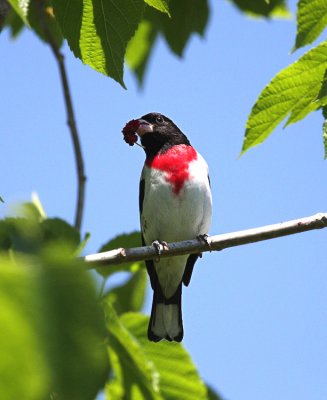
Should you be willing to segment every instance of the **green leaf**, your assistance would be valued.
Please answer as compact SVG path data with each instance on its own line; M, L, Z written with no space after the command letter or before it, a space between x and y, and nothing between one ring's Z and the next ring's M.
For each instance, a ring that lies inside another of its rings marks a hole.
M45 0L42 2L38 1L24 0L8 0L12 6L15 11L27 26L31 27L35 33L39 36L39 38L46 42L53 41L59 49L62 46L63 38L59 29L57 22L54 17L52 10L51 4L51 0ZM52 38L50 40L48 35Z
M140 86L142 86L147 66L155 44L156 39L160 33L164 36L171 50L178 56L182 56L186 46L189 41L192 34L197 33L203 36L208 21L209 9L207 0L171 0L169 3L171 18L150 7L146 8L144 18L140 24L134 36L128 44L126 55L126 60L136 77Z
M105 330L102 312L97 303L93 281L82 266L65 255L62 248L58 247L43 257L15 257L15 263L0 254L0 301L2 306L0 310L0 371L1 375L0 384L1 397L5 399L17 399L21 398L34 400L58 397L62 399L90 399L95 397L97 393L103 386L108 370L104 340Z
M326 161L327 157L327 106L324 106L322 109L324 118L323 129L323 135L324 153L325 151L324 158Z
M235 6L236 6L242 11L251 15L259 17L261 16L266 17L281 17L283 18L291 16L287 9L286 5L285 0L259 0L255 1L251 0L232 0Z
M51 5L51 0L45 0L41 1L31 1L29 7L28 16L28 20L30 25L34 32L38 35L40 39L47 43L53 42L57 48L60 48L63 42L63 37L61 33L60 29L56 20L53 13L53 9Z
M83 2L78 0L52 0L54 11L55 16L65 40L66 39L71 50L75 56L81 59L80 42L82 20L83 10Z
M124 284L116 287L110 290L106 296L106 299L112 304L116 311L119 315L123 313L132 311L137 312L141 311L143 307L145 299L146 286L147 282L147 275L145 269L143 269L138 271L131 275L130 279Z
M56 218L39 221L38 217L37 210L32 203L26 203L25 206L29 205L31 207L25 208L25 216L27 209L29 218L6 218L0 221L0 250L4 251L11 250L28 253L34 253L47 246L54 243L62 243L70 252L74 252L79 247L80 239L79 232L73 227L63 220Z
M81 240L79 231L65 221L59 218L51 218L43 221L40 227L42 231L43 235L43 240L46 242L60 242L73 249L76 249L79 245Z
M203 399L207 399L207 390L196 369L189 355L180 343L163 341L156 343L148 341L146 334L149 318L140 314L132 313L126 313L119 318L121 322L135 338L142 349L147 359L153 363L159 374L160 393L165 400L188 399L190 400L195 399L199 400Z
M0 349L1 353L0 362L0 388L1 396L6 399L17 399L21 398L34 399L38 399L45 398L50 389L51 373L48 366L45 354L40 350L39 343L39 335L35 327L36 321L30 317L31 310L35 310L35 294L31 278L27 268L20 268L10 260L0 256L0 300L1 304L0 315ZM19 373L17 373L17 365L19 365Z
M21 204L19 204L17 208L16 206L16 211L17 215L27 219L32 220L36 222L40 222L45 219L46 219L46 215L42 205L39 199L35 193L33 194L32 195L32 201L30 202L25 202Z
M0 202L5 203L5 202L1 196L0 197Z
M178 56L182 56L188 41L193 33L197 33L201 36L203 36L208 21L209 13L209 6L207 0L171 0L170 5L170 9L171 19L164 15L160 15L162 30L166 40L171 50Z
M103 252L119 248L124 248L141 247L141 236L140 232L136 231L129 234L123 234L119 235L113 239L108 242L100 248L99 252ZM135 272L143 268L143 262L134 262L122 264L115 266L114 265L106 267L98 267L97 272L101 274L103 277L107 278L114 273L121 271L126 271Z
M40 219L46 219L47 217L46 213L42 204L37 193L36 192L32 192L32 194L31 199L33 204L36 208L37 209L40 216Z
M57 246L44 257L44 267L41 271L41 295L39 300L43 305L43 329L45 349L55 374L54 388L60 398L75 399L90 399L95 397L99 390L103 387L108 371L104 339L105 337L104 314L97 301L95 286L91 277L85 270L85 266L75 261L67 259L63 248Z
M123 76L123 69L124 57L128 41L132 38L144 12L145 3L141 0L121 0L118 2L114 0L84 0L84 2L76 0L53 0L56 18L61 27L62 32L74 54L78 57L86 64L98 71L113 78L124 87Z
M323 79L321 83L320 91L319 92L316 100L320 103L319 104L323 105L327 104L327 68L326 70Z
M40 340L39 333L36 329L37 322L33 313L35 313L36 294L34 288L32 277L27 268L21 268L1 255L0 260L0 300L1 304L0 313L0 350L1 354L0 361L0 387L1 397L8 399L22 399L35 400L43 398L45 399L50 390L51 374L44 352L40 351Z
M311 43L318 37L327 25L327 2L324 0L299 0L298 4L297 15L297 30L296 41L294 46L293 51L301 47Z
M128 44L126 52L126 60L128 65L131 69L135 75L140 86L142 86L144 80L144 76L146 71L151 53L156 39L158 35L158 29L148 20L144 19L141 22L135 34Z
M241 154L242 154L250 148L263 142L271 133L276 126L289 114L290 115L286 125L298 121L303 118L310 112L317 109L323 104L316 100L320 90L325 71L327 67L327 41L323 43L307 52L297 61L278 73L272 80L263 90L253 107L247 121L244 141Z
M0 221L0 250L3 251L14 250L19 252L32 253L36 252L40 249L42 242L42 234L38 224L35 220L31 220L24 218L6 218Z
M88 232L86 232L83 241L82 239L75 251L74 254L76 256L80 255L86 246L91 236L92 235ZM77 232L79 233L78 230Z
M169 15L169 0L144 0L148 5L160 11Z
M105 306L107 321L107 326L109 333L109 345L108 350L111 367L114 375L112 380L106 386L106 399L148 399L163 400L159 393L158 380L158 374L152 362L147 359L142 348L136 339L131 335L118 318L110 302L106 301Z
M30 0L7 0L19 16L24 22L27 26L29 26L28 17L28 12L29 8Z
M20 33L24 27L24 23L17 13L12 7L11 9L5 20L5 27L9 27L11 35L12 38L16 38Z
M209 385L208 384L206 385L207 389L208 400L223 400L221 396Z
M42 218L38 209L34 204L30 202L25 202L27 203L24 203L19 206L18 215L20 215L25 218L37 222L41 221L41 217Z

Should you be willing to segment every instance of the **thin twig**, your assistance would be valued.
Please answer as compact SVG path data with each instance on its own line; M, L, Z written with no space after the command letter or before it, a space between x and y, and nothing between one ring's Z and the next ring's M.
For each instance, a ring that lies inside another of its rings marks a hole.
M76 166L78 191L77 189L77 196L74 227L80 232L81 227L85 201L85 191L86 179L84 163L78 131L75 120L75 116L67 74L65 65L64 56L61 52L48 27L45 17L44 1L40 1L40 11L44 34L46 35L47 39L58 65L65 103L67 115L67 122L73 144Z
M172 243L168 244L169 250L163 249L161 256L162 258L166 257L211 251L219 251L227 248L256 242L299 233L311 230L325 228L327 227L327 213L319 213L312 216L266 226L245 230L224 234L212 236L208 238L209 245L196 239ZM121 248L101 253L87 255L84 259L91 269L94 267L115 265L123 263L147 260L156 258L157 254L153 246L140 247L127 249Z

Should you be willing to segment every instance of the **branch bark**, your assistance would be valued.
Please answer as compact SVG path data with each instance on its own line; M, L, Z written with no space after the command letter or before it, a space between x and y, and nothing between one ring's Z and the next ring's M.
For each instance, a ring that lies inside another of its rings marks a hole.
M45 35L58 65L65 104L67 116L67 124L69 128L70 134L72 140L75 158L77 177L77 187L78 185L74 225L79 232L81 227L85 201L85 193L86 179L84 163L79 135L75 119L75 114L66 70L64 57L56 43L47 25L45 18L44 2L42 0L39 4L40 8L40 14L44 32Z
M211 251L220 251L226 248L272 239L316 229L327 228L327 213L319 213L312 216L266 226L229 233L212 236L208 238L209 245L201 242L197 239L178 242L168 244L169 250L163 250L160 257L166 257ZM123 263L140 261L157 258L157 254L153 246L144 246L146 247L128 248L130 249L121 248L105 252L88 255L84 257L84 261L88 264L90 268L94 267L115 265Z

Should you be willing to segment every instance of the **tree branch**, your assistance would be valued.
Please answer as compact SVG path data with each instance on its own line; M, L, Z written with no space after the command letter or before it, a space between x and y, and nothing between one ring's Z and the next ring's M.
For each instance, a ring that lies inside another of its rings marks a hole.
M67 74L65 65L64 56L61 52L48 27L45 17L44 1L40 1L40 11L43 30L58 65L67 114L67 122L72 140L76 164L77 180L77 185L78 185L74 227L80 232L81 227L85 201L85 191L86 179L84 163L78 131L75 120L75 116Z
M76 206L75 213L75 220L74 225L77 230L80 231L81 227L84 208L85 200L85 190L86 178L84 164L79 136L75 120L74 112L70 92L66 70L65 68L64 57L58 50L55 56L57 60L60 72L61 79L64 95L67 113L68 120L67 121L69 127L73 145L75 157L77 176L77 182L78 186Z
M230 233L212 236L208 238L210 246L196 239L172 243L168 244L170 250L163 250L160 257L165 257L190 254L195 253L201 253L209 251L220 251L226 248L257 242L316 229L327 228L327 213L319 213L312 216L266 226ZM140 247L127 249L121 248L101 253L88 255L84 257L84 261L92 268L95 266L107 266L130 262L142 261L157 258L157 254L153 246Z

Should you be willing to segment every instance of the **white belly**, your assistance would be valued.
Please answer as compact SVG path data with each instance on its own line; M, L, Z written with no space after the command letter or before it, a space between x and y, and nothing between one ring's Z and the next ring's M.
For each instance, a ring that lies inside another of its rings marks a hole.
M146 182L143 203L143 212L141 218L141 226L144 239L147 245L151 245L154 240L173 242L191 239L195 239L199 234L207 234L210 228L212 203L211 194L208 178L208 168L206 163L202 157L198 153L198 158L189 165L189 178L177 194L173 190L172 185L168 182L164 171L150 168L145 165L142 175ZM166 298L171 297L175 292L182 279L188 255L168 258L163 258L159 261L155 261L155 267L161 287Z
M199 154L198 159L192 162L189 168L190 176L181 189L178 194L174 193L171 184L165 179L165 172L158 170L149 168L145 166L143 171L143 175L146 179L145 191L143 205L143 213L141 219L141 225L143 234L146 244L150 244L155 240L159 240L170 242L192 239L201 234L207 234L210 227L212 202L210 189L207 175L208 171L206 163Z

